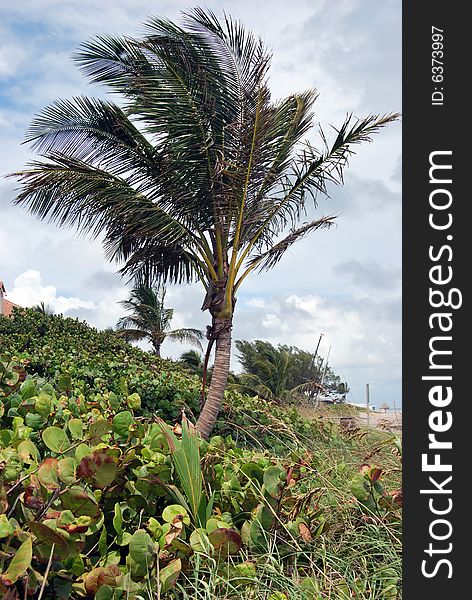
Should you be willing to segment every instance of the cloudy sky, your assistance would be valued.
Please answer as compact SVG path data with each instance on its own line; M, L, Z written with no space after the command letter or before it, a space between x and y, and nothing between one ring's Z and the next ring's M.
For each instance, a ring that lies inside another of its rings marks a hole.
M273 271L249 279L239 294L233 339L264 339L313 351L322 332L321 352L325 356L331 346L330 364L351 386L351 401L364 402L365 382L370 382L372 404L401 403L401 126L398 122L383 130L370 145L359 146L346 175L345 186L334 189L330 199L320 201L319 214L340 214L336 228L318 232L294 246ZM320 94L316 107L316 120L325 127L341 124L347 112L358 116L401 111L401 0L299 0L296 4L283 0L208 0L202 4L220 14L228 11L260 35L274 52L270 83L274 98L315 86ZM21 0L0 0L0 175L20 169L32 155L21 143L32 115L55 99L84 94L100 96L104 90L88 85L70 57L79 43L99 33L138 34L140 25L150 14L178 18L180 11L193 6L184 0ZM15 184L2 178L0 182L0 273L10 300L27 307L43 300L64 315L77 316L100 328L114 325L123 312L117 302L127 296L128 290L115 272L116 266L105 261L100 244L78 238L73 232L42 223L12 204ZM205 327L209 314L201 312L202 290L196 285L168 289L168 304L176 309L173 326ZM163 353L177 358L184 348L166 342Z

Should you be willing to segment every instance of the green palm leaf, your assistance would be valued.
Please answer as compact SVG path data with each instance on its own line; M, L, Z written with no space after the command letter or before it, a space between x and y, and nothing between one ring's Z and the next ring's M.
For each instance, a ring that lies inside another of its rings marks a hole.
M159 419L159 423L168 443L174 467L180 482L182 490L186 499L195 523L199 526L204 526L205 522L200 522L200 512L202 511L203 485L203 481L200 463L199 442L195 430L190 428L188 421L184 416L182 422L182 436L180 441L176 436L170 427L163 421Z

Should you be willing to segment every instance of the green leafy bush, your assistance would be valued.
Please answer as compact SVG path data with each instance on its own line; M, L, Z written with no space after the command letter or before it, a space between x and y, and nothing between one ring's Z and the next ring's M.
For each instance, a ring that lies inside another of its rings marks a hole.
M90 596L113 598L145 596L159 585L162 593L173 587L185 565L197 554L214 561L244 562L238 557L243 546L252 552L266 552L269 538L276 536L280 544L304 546L324 532L324 520L314 498L301 491L302 465L298 457L288 460L276 460L268 454L239 449L233 442L215 436L208 442L201 441L186 420L172 429L163 422L135 416L133 409L141 403L138 393L130 394L121 406L113 392L92 395L74 394L74 380L65 377L60 389L31 376L18 385L18 380L2 399L4 411L0 433L0 536L2 547L0 587L3 591L22 582L33 593L39 589L46 574L50 588L58 598ZM13 383L16 365L10 361L2 379Z
M97 401L111 393L115 394L117 403L121 403L131 394L138 393L142 401L141 412L154 414L170 420L179 418L183 407L194 413L198 412L198 402L200 395L200 383L198 378L187 373L170 361L162 360L127 343L108 331L100 332L77 320L25 309L15 311L12 318L0 318L0 352L17 358L27 373L36 375L63 391L68 391L76 395L96 395Z

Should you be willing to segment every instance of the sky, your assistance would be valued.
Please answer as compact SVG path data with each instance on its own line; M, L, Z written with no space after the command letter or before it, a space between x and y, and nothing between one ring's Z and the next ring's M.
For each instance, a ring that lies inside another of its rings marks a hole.
M249 278L239 292L232 339L262 339L314 351L322 334L319 351L338 375L348 382L351 390L348 400L359 403L365 402L365 384L370 383L371 404L401 405L401 121L382 130L371 143L359 146L345 174L345 185L332 190L330 199L321 199L316 215L339 214L336 227L319 231L294 245L272 271ZM76 232L34 219L22 208L13 205L16 184L2 175L22 168L34 155L22 142L33 115L56 99L81 95L104 97L103 88L89 85L70 58L80 43L101 33L139 35L141 24L150 16L164 16L177 20L181 11L195 6L183 0L80 0L0 0L0 278L6 286L8 299L25 307L44 301L58 313L83 319L97 328L113 327L124 311L118 303L129 295L129 289L116 273L117 265L107 262L99 242L77 237ZM274 99L313 87L320 93L315 105L315 121L328 131L330 125L339 126L349 112L357 117L401 111L401 0L299 0L296 4L281 0L207 0L202 6L236 17L262 38L273 53L269 82ZM209 312L202 313L203 289L198 284L168 287L167 304L175 309L172 327L205 327L209 322ZM164 356L175 358L189 348L166 341L162 349ZM231 365L236 372L240 366L235 355Z

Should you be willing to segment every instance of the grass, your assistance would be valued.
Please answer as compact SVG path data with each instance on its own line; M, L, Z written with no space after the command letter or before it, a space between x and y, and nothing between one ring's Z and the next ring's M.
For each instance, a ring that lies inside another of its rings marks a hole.
M191 562L191 569L174 593L181 600L234 600L241 598L260 600L345 600L353 598L360 600L397 600L401 598L401 532L399 520L388 521L362 512L349 487L350 480L364 462L382 468L382 481L387 491L401 487L401 463L398 438L395 434L373 429L360 429L344 433L335 425L331 425L330 440L323 436L309 438L298 436L298 445L314 458L305 477L306 490L317 489L316 498L329 523L329 530L316 540L309 550L301 550L295 540L292 554L281 555L276 538L271 539L266 553L256 555L247 553L244 558L251 567L243 578L230 564L222 569L214 559L201 560L200 556Z

